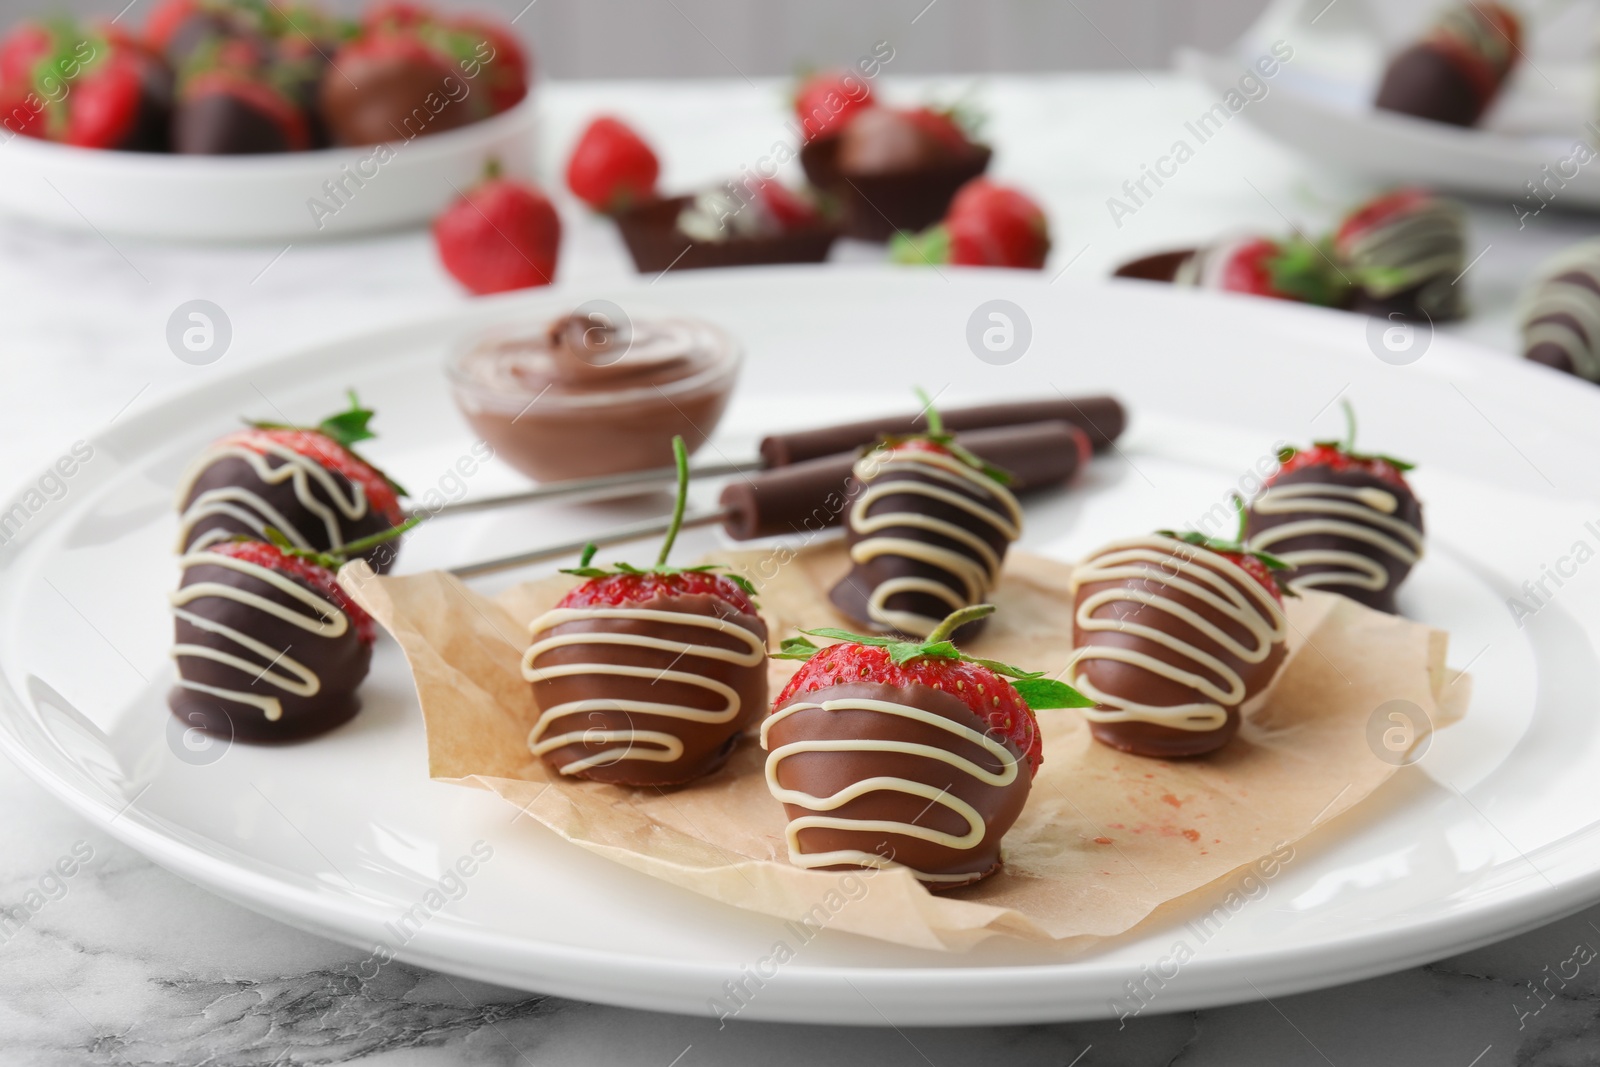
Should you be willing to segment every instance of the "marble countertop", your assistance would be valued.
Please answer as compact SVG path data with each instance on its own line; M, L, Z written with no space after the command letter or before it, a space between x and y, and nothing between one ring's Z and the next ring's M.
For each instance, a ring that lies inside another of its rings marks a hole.
M1600 907L1498 944L1388 977L1272 1001L1115 1023L949 1030L819 1028L674 1017L528 995L395 964L352 994L346 977L363 954L265 919L187 884L77 818L7 762L0 764L0 907L45 898L24 924L0 922L0 1063L53 1065L212 1064L581 1064L642 1065L866 1063L1040 1065L1394 1063L1456 1067L1593 1062L1600 970L1579 966L1600 947ZM467 300L438 265L425 232L404 232L338 243L217 248L171 246L0 221L0 487L8 491L70 440L181 389L297 346ZM1057 243L1047 270L1090 279L1137 253L1179 246L1231 229L1283 230L1284 216L1320 228L1368 190L1355 180L1321 172L1236 122L1133 215L1113 220L1106 201L1168 146L1185 119L1210 105L1201 89L1165 74L970 79L934 86L947 96L970 88L990 111L997 175L1036 191L1049 210ZM732 82L546 84L543 172L553 176L580 122L601 109L629 116L664 149L666 188L719 179L765 153L782 133L782 85ZM1473 244L1482 251L1467 280L1476 314L1452 331L1509 350L1514 297L1533 266L1569 242L1600 232L1600 219L1547 212L1520 225L1508 203L1473 205ZM561 199L567 233L558 276L577 291L631 271L611 228ZM194 367L175 359L165 344L166 319L179 304L199 297L220 305L232 322L233 344L218 364ZM917 99L931 86L908 78L890 90ZM843 246L835 258L872 259L877 251Z

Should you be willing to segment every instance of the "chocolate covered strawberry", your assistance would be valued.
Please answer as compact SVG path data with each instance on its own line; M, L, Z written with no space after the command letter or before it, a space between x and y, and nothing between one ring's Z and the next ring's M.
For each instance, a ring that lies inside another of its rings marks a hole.
M977 147L954 112L925 107L903 109L872 106L858 110L842 128L836 163L841 174L856 176L913 171L932 165L968 158L977 152Z
M1347 432L1343 441L1317 441L1308 449L1285 448L1280 454L1281 466L1249 504L1246 535L1252 548L1271 552L1289 566L1288 581L1293 589L1327 589L1381 611L1395 614L1397 589L1423 554L1423 510L1405 475L1413 466L1388 456L1358 453L1354 449L1355 422L1353 409L1346 402Z
M580 136L569 159L566 171L566 182L573 194L597 211L613 213L655 198L660 167L655 152L634 130L619 119L611 116L600 116L592 121Z
M625 785L664 786L681 784L715 771L730 757L744 731L764 710L767 698L767 628L756 612L749 583L713 565L678 569L667 562L683 517L688 483L687 448L680 436L672 442L678 471L678 493L674 517L654 566L644 570L620 563L609 569L593 567L594 545L588 547L578 567L565 572L584 579L551 610L530 622L531 643L521 660L539 715L528 738L531 751L559 774Z
M200 46L185 65L180 78L172 130L173 151L186 154L251 154L306 150L314 145L312 120L305 106L305 80L292 65L260 62L254 49L241 40L215 40Z
M367 145L431 135L475 122L493 113L494 103L490 91L476 92L465 74L486 56L482 33L459 29L444 22L426 21L371 26L342 46L332 60L332 72L321 79L320 108L333 142L343 145Z
M1376 107L1444 123L1465 126L1475 125L1491 104L1521 57L1522 24L1514 10L1491 0L1468 0L1445 9L1422 39L1393 58L1386 69L1375 103Z
M966 656L950 640L951 633L993 612L992 605L977 605L952 614L921 643L822 629L802 632L841 642L821 649L805 638L787 639L777 657L806 661L780 695L762 728L768 786L789 817L788 842L791 862L802 867L830 869L905 867L931 889L949 889L976 882L1000 868L1002 839L1022 810L1042 757L1036 710L1089 706L1091 702L1070 686L1002 663Z
M306 552L291 546L269 527L276 541L228 540L193 549L181 558L182 580L171 601L175 622L174 656L179 677L167 701L174 715L188 728L242 740L291 740L325 732L355 716L361 705L356 690L368 672L375 635L374 622L339 585L334 572L347 558ZM400 527L346 547L352 554L375 550L404 532Z
M317 552L348 552L349 545L400 525L406 516L398 501L405 491L354 451L352 445L375 436L367 427L374 414L350 394L351 408L309 427L260 422L216 440L197 457L179 483L180 545L187 552L240 535L264 540L268 527L277 529L296 549ZM391 567L400 544L391 540L356 554L381 574Z
M810 74L801 81L794 94L793 107L806 141L837 134L855 114L875 103L871 87L864 79L847 70L826 70Z
M1332 242L1331 253L1353 285L1352 310L1382 317L1396 315L1410 319L1440 321L1458 317L1464 313L1463 289L1456 283L1467 267L1465 217L1461 205L1422 189L1405 188L1386 193L1357 207L1340 223Z
M1288 627L1283 605L1282 561L1251 546L1194 532L1163 531L1111 543L1086 557L1073 572L1075 658L1070 669L1073 682L1098 705L1084 712L1096 741L1138 755L1159 758L1199 756L1221 748L1238 732L1241 708L1268 686L1284 660Z
M891 247L891 259L910 264L944 264L1041 269L1051 246L1048 222L1042 208L1022 191L980 177L963 186L953 200L943 222L914 237L897 235Z
M473 293L484 294L551 284L556 272L562 227L555 208L538 187L498 176L497 167L491 166L488 178L453 203L433 222L433 233L437 252L447 271Z
M0 94L8 106L3 121L13 131L81 147L147 151L165 150L172 99L171 75L162 61L113 26L90 26L63 17L17 27L0 46Z
M1197 250L1179 265L1173 279L1176 284L1216 289L1332 307L1341 306L1346 296L1346 283L1327 251L1317 243L1298 237L1283 241L1265 237L1247 237L1221 242Z

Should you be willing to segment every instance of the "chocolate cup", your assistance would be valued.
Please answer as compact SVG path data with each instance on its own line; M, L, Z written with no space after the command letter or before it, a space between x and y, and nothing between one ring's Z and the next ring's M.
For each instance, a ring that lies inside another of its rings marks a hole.
M296 659L321 680L319 692L306 698L282 690L264 678L273 658L260 656L260 672L248 671L209 659L187 656L179 660L180 676L191 682L278 698L283 709L280 719L270 721L259 707L215 695L175 686L168 694L168 706L181 723L220 737L245 741L284 741L301 739L329 731L354 717L362 706L356 690L369 671L372 645L360 640L353 622L340 637L322 637L249 604L218 596L203 596L189 602L186 610L211 622L230 627ZM308 607L281 589L255 575L201 561L186 566L180 588L201 583L215 583L246 592L299 615L307 615ZM233 643L180 617L174 620L175 643L199 645L238 655L250 655ZM310 591L314 587L292 576L284 576Z
M809 184L818 189L830 189L838 180L837 158L840 138L836 132L809 140L799 150L799 161Z
M1474 126L1485 112L1493 96L1484 98L1452 58L1426 42L1420 42L1398 54L1387 67L1375 101L1375 107L1427 120L1464 127Z
M1121 265L1114 272L1115 277L1131 278L1157 282L1173 282L1182 264L1195 253L1197 249L1184 249L1148 255Z
M676 223L680 213L694 198L686 195L643 202L615 214L615 221L639 273L658 273L671 269L682 270L787 263L815 263L825 261L839 230L828 221L800 227L777 234L750 237L736 236L725 241L709 242L696 240L678 230Z
M997 740L1019 761L1017 778L1006 787L988 785L942 761L906 753L850 750L795 753L779 761L776 776L779 786L824 798L866 779L889 776L922 783L971 805L983 817L986 832L976 847L966 850L883 830L807 827L797 834L802 854L851 849L873 854L929 874L968 874L964 881L923 883L930 890L945 891L978 882L1001 868L1001 841L1026 804L1032 777L1025 758L1010 738L997 735L960 700L948 693L921 685L897 688L875 683L854 683L795 695L784 704L849 699L867 699L906 704L961 724ZM991 753L938 727L874 711L852 709L829 711L818 708L800 711L770 725L766 736L769 751L801 740L906 741L957 754L995 772L1002 768ZM826 813L842 819L896 821L961 834L967 824L943 806L909 794L874 790ZM813 813L799 805L783 804L789 820ZM859 864L837 864L820 870L860 870Z
M885 242L898 233L914 234L942 221L958 189L986 171L993 154L987 146L975 145L969 156L909 170L869 175L851 175L838 171L818 185L834 199L840 209L843 235L866 241ZM813 150L818 156L812 165L827 169L826 148ZM801 150L803 167L807 150L824 142L814 142Z
M603 704L566 714L553 720L546 732L552 736L575 731L659 731L679 737L685 749L677 761L663 762L626 758L632 742L580 740L546 752L540 758L558 775L563 765L603 752L616 752L617 758L567 776L628 786L670 786L684 784L717 770L727 761L747 728L765 713L769 693L766 657L752 667L669 650L617 644L581 643L554 648L540 654L533 666L542 668L598 662L642 668L653 673L644 678L586 673L531 682L534 702L541 709L578 701L597 701ZM743 651L749 646L732 633L692 625L633 619L577 618L556 625L535 638L580 633L637 635ZM692 722L664 715L605 707L604 702L635 701L681 704L713 711L723 699L704 688L661 678L668 671L694 673L729 686L741 696L738 716L726 723ZM629 607L723 619L730 628L742 628L766 642L768 629L758 616L742 613L718 597L698 595L657 597Z
M1214 730L1185 730L1137 720L1091 724L1095 739L1124 752L1154 758L1176 758L1203 755L1223 747L1237 733L1239 705L1226 708L1227 720ZM1231 654L1224 646L1169 612L1151 605L1114 601L1097 607L1093 619L1109 618L1162 631L1207 652L1239 674L1245 685L1244 704L1272 681L1286 655L1286 645L1280 641L1260 664L1248 664ZM1090 658L1081 661L1077 674L1109 697L1155 707L1168 707L1208 700L1198 689L1119 660ZM1140 635L1123 630L1080 631L1074 623L1074 647L1108 646L1134 650L1185 671L1203 670L1186 657ZM1248 640L1248 632L1209 604L1181 590L1166 588L1161 595L1242 642ZM1106 588L1145 586L1147 579L1129 578L1086 583L1077 590L1075 605Z

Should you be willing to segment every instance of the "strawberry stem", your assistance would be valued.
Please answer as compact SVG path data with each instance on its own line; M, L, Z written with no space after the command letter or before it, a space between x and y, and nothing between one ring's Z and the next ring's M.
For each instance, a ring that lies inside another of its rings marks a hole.
M923 406L923 413L927 426L927 434L931 437L941 437L945 435L942 417L934 405L934 401L925 391L919 386L913 391Z
M656 562L658 568L665 566L683 521L686 507L689 478L688 451L682 435L675 435L672 443L677 474L677 490L673 513L666 535Z
M997 610L993 604L977 604L960 609L947 616L924 640L924 644L934 644L946 640L962 626L993 614Z

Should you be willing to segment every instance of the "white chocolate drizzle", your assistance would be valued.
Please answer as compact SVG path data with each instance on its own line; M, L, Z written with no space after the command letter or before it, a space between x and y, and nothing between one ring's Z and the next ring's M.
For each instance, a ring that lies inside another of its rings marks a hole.
M220 515L236 520L264 541L266 526L277 528L297 549L323 551L341 548L347 541L341 521L355 523L368 516L370 504L360 483L340 478L314 459L276 442L264 439L247 446L226 437L203 451L187 470L178 487L178 504L181 508L205 469L224 458L235 457L247 461L260 481L271 486L292 480L296 499L306 511L320 521L323 530L314 539L308 531L299 528L258 493L244 486L227 486L209 489L198 496L180 516L178 550L196 550L233 537L229 531L214 527L187 545L192 530L207 518ZM268 462L269 455L283 461L275 467ZM325 499L314 493L314 486L322 489Z
M1324 564L1329 570L1291 576L1290 583L1295 590L1328 586L1349 586L1371 591L1383 591L1389 583L1389 572L1378 560L1355 551L1323 548L1276 552L1273 546L1295 538L1315 536L1346 538L1368 544L1404 565L1413 566L1422 556L1423 540L1420 529L1394 516L1400 501L1394 493L1377 487L1345 486L1329 483L1292 483L1269 486L1250 504L1253 511L1262 515L1303 515L1307 517L1263 529L1251 539L1250 548L1275 554L1294 569Z
M255 682L266 682L296 697L309 698L321 691L321 681L313 671L289 655L289 648L273 648L253 636L186 609L186 605L206 596L231 600L280 619L317 637L333 639L344 635L350 627L349 617L334 603L278 571L241 559L212 552L193 552L180 557L180 567L215 566L238 571L276 588L311 610L307 615L253 592L220 582L199 582L181 587L169 596L174 615L201 630L221 637L257 659L199 644L177 643L170 653L180 664L179 687L260 708L269 722L283 717L280 697L190 681L181 675L181 661L185 658L207 659L231 667Z
M772 713L762 722L761 743L769 752L764 769L769 790L776 800L813 812L788 821L787 838L790 862L806 869L846 864L878 869L906 867L922 882L968 882L979 872L943 873L921 871L877 853L851 848L811 854L802 851L799 836L804 829L816 827L911 837L956 850L976 849L986 837L989 827L980 812L949 790L902 777L878 776L862 779L825 798L780 786L778 779L779 764L790 756L807 752L888 752L921 757L951 766L985 785L1002 789L1018 779L1020 760L995 738L937 713L903 703L864 698L848 698L817 702L795 701ZM997 772L944 748L887 739L820 738L795 741L770 750L768 733L774 724L804 710L840 711L861 710L909 719L945 731L990 753L1001 767ZM943 807L967 822L967 832L958 835L909 822L844 818L827 814L866 794L885 791L904 793Z
M564 764L558 770L568 776L598 766L609 766L627 759L671 763L683 756L684 744L677 735L659 730L583 728L546 736L554 723L562 717L605 712L652 715L699 723L722 724L734 721L742 710L740 694L725 683L692 670L660 669L599 661L562 664L543 668L534 666L539 656L553 649L577 645L619 645L673 652L679 660L699 658L752 667L762 663L767 651L763 638L732 619L691 613L642 608L586 607L552 609L534 620L529 628L534 641L522 656L522 676L531 683L568 676L605 675L695 686L711 691L724 700L723 708L710 710L670 703L600 697L567 702L543 709L529 736L529 749L538 757L567 745L625 743L625 748L607 748ZM675 626L699 627L735 636L748 647L737 649L622 632L591 631L539 636L568 621L609 619L643 621Z
M1225 725L1228 710L1242 704L1248 695L1243 677L1214 653L1155 627L1131 621L1115 610L1098 618L1093 613L1109 603L1159 609L1203 634L1222 651L1247 664L1261 664L1287 636L1287 621L1280 603L1245 570L1218 553L1171 538L1153 535L1114 542L1083 561L1073 572L1072 591L1075 598L1080 587L1101 582L1117 583L1082 599L1074 620L1078 633L1113 632L1135 635L1188 659L1194 669L1173 665L1138 649L1082 643L1069 670L1071 684L1103 707L1081 709L1088 720L1105 723L1141 721L1181 730L1212 731ZM1084 676L1084 665L1097 659L1126 663L1201 693L1203 700L1168 706L1147 705L1099 690ZM1171 596L1171 592L1187 593L1245 631L1243 642Z
M896 577L880 583L871 591L866 608L869 620L909 635L926 637L942 619L886 607L889 599L899 593L927 593L945 602L952 611L983 601L997 581L1003 560L982 537L954 522L913 511L886 511L869 515L872 504L889 495L913 494L954 507L989 525L1009 543L1021 536L1022 509L1012 493L999 482L952 455L941 452L908 449L871 452L855 464L854 475L865 487L851 508L850 528L862 538L849 550L852 561L859 566L881 556L893 555L915 560L951 575L961 590L930 578L915 576ZM922 529L963 546L968 552L903 537L873 536L879 531L896 527ZM928 477L937 485L901 474Z

